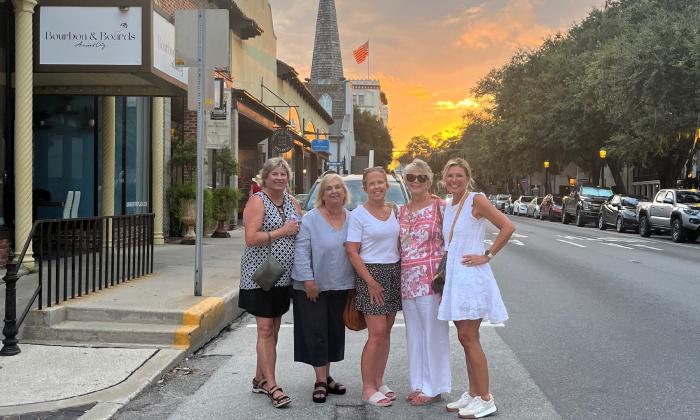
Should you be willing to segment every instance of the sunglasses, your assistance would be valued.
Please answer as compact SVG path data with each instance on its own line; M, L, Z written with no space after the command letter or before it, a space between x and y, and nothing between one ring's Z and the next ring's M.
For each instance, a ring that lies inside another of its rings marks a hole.
M409 182L413 182L417 180L421 183L425 183L429 180L427 175L420 174L422 175L407 174L405 179Z

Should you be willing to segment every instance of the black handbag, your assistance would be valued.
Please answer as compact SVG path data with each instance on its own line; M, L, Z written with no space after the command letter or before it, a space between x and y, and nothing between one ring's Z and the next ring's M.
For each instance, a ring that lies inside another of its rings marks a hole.
M446 251L439 264L431 283L431 289L436 293L442 293L444 288L446 277L446 265L448 254ZM458 210L452 223L450 231L449 239L447 243L448 247L451 242L453 235L455 226L461 213L465 200L469 193L465 192L460 201Z
M252 280L259 285L262 290L267 292L273 288L274 286L280 279L285 272L285 270L273 255L271 245L272 243L270 235L268 231L268 247L269 255L252 276Z

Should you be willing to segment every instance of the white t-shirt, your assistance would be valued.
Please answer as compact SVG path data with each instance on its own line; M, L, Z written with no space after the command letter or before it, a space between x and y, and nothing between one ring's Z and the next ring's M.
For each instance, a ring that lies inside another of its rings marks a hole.
M360 255L365 263L386 264L399 262L400 256L398 247L400 226L396 217L393 211L386 221L382 221L371 215L363 205L360 205L350 213L347 241L361 243L360 251Z

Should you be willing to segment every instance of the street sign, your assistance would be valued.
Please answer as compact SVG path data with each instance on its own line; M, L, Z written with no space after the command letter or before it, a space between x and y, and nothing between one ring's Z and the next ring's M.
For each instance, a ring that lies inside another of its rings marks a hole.
M327 140L316 139L311 141L311 147L313 152L329 152L330 148L330 142L331 141Z
M204 29L205 49L204 54L205 60L204 65L205 69L224 68L230 68L230 48L229 17L228 10L220 9L204 9ZM175 14L175 65L183 67L198 67L198 47L199 43L198 14L198 10L178 10Z
M188 87L187 100L188 110L193 111L198 111L199 105L198 89L197 89L199 78L199 70L197 67L189 68L188 77ZM204 108L207 112L214 109L215 101L215 85L213 73L209 72L205 72L205 78L204 85L205 89L204 96Z

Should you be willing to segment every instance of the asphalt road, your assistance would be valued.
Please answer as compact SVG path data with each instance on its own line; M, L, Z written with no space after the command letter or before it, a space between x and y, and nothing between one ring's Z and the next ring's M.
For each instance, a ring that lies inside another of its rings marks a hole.
M510 244L491 262L511 317L504 327L482 327L482 338L491 368L492 390L499 407L498 419L635 419L645 417L671 419L697 418L700 411L699 384L700 368L700 244L675 244L667 237L642 238L634 233L626 234L516 217L517 231ZM394 407L383 409L366 407L360 402L359 357L366 333L347 332L346 359L332 367L332 375L350 387L347 396L331 396L325 405L311 403L312 369L293 361L292 326L291 313L285 316L278 346L278 380L293 399L291 409L274 410L264 396L250 393L250 380L254 372L255 327L247 315L189 361L183 369L171 373L164 380L120 411L116 418L227 419L280 418L311 419L413 419L456 418L444 411L444 404L415 408L401 400L409 390L403 321L400 315L392 334L392 348L385 381L401 395ZM456 398L466 387L463 353L451 328L451 357L453 369L453 392L446 399Z

